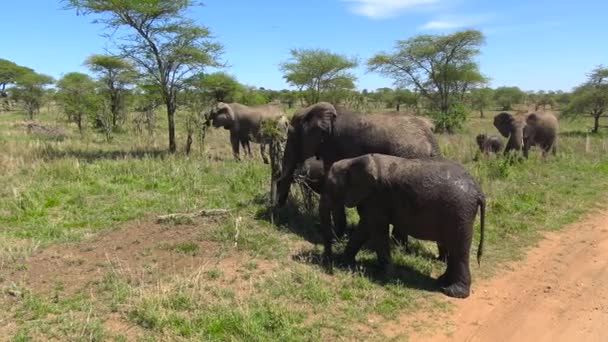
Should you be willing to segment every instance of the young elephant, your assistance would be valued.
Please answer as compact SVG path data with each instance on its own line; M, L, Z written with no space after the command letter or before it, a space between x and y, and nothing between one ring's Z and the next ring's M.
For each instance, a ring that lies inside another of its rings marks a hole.
M437 280L445 294L452 297L465 298L470 294L471 277L469 266L469 256L473 233L473 227L478 208L480 206L481 234L477 256L478 263L483 249L485 210L485 199L479 185L459 163L441 159L408 159L378 154L368 154L355 158L342 160L333 164L326 180L326 192L331 201L336 200L348 207L357 207L360 218L360 224L351 237L345 249L344 258L347 263L353 263L357 253L366 240L370 239L376 251L380 265L390 267L389 224L415 238L437 242L445 249L447 256L447 270Z
M485 154L493 153L497 154L501 151L503 147L503 143L500 137L494 136L488 136L484 134L480 134L476 136L476 141L481 152Z

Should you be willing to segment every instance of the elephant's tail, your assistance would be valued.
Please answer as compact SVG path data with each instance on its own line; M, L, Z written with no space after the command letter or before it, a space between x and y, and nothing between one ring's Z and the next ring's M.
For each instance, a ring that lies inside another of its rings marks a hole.
M478 199L478 204L480 208L480 237L478 249L477 254L477 258L478 264L480 267L480 260L483 253L484 234L485 228L485 214L486 204L485 199L482 194L482 196Z

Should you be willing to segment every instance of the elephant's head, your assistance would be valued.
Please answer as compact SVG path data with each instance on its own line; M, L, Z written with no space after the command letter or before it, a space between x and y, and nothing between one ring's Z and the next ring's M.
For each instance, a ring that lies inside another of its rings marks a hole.
M355 158L341 160L333 164L328 174L326 186L326 192L332 201L343 202L345 206L350 208L355 207L368 197L375 187L378 177L378 170L372 154Z
M509 138L505 152L506 154L511 150L521 150L524 145L524 131L526 124L527 115L519 114L515 116L505 112L504 112L497 115L494 119L494 125L501 134L503 136Z
M493 123L502 136L508 138L512 133L514 127L515 119L510 113L503 112L495 116Z
M226 129L231 129L236 123L234 112L231 107L227 103L219 102L214 109L212 109L208 116L208 121L216 128L223 127Z
M488 137L484 134L480 134L476 136L476 141L480 150L483 150L483 146L487 138Z
M334 106L329 103L321 102L314 105L310 106L295 114L291 121L288 133L286 145L282 163L282 174L277 184L278 206L283 206L286 202L293 179L293 174L297 166L302 163L308 158L314 156L318 156L323 143L327 138L333 134L334 124L337 112Z

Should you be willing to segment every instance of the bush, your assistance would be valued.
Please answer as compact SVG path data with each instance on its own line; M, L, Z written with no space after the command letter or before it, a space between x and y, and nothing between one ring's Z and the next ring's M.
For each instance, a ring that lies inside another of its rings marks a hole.
M461 104L456 104L451 107L446 113L442 112L432 112L428 114L433 120L435 124L435 132L444 132L453 133L458 130L462 128L468 116L469 112L465 106Z

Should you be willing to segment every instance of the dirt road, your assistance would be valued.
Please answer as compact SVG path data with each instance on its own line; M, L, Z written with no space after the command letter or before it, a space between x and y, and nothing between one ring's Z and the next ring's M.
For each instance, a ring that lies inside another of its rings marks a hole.
M453 320L447 333L441 332L434 336L412 336L411 341L532 341L536 342L547 341L608 341L608 209L590 215L584 220L557 233L551 233L535 248L529 252L525 260L512 264L514 269L489 281L473 284L475 293L466 300L452 300L456 308L450 316Z

